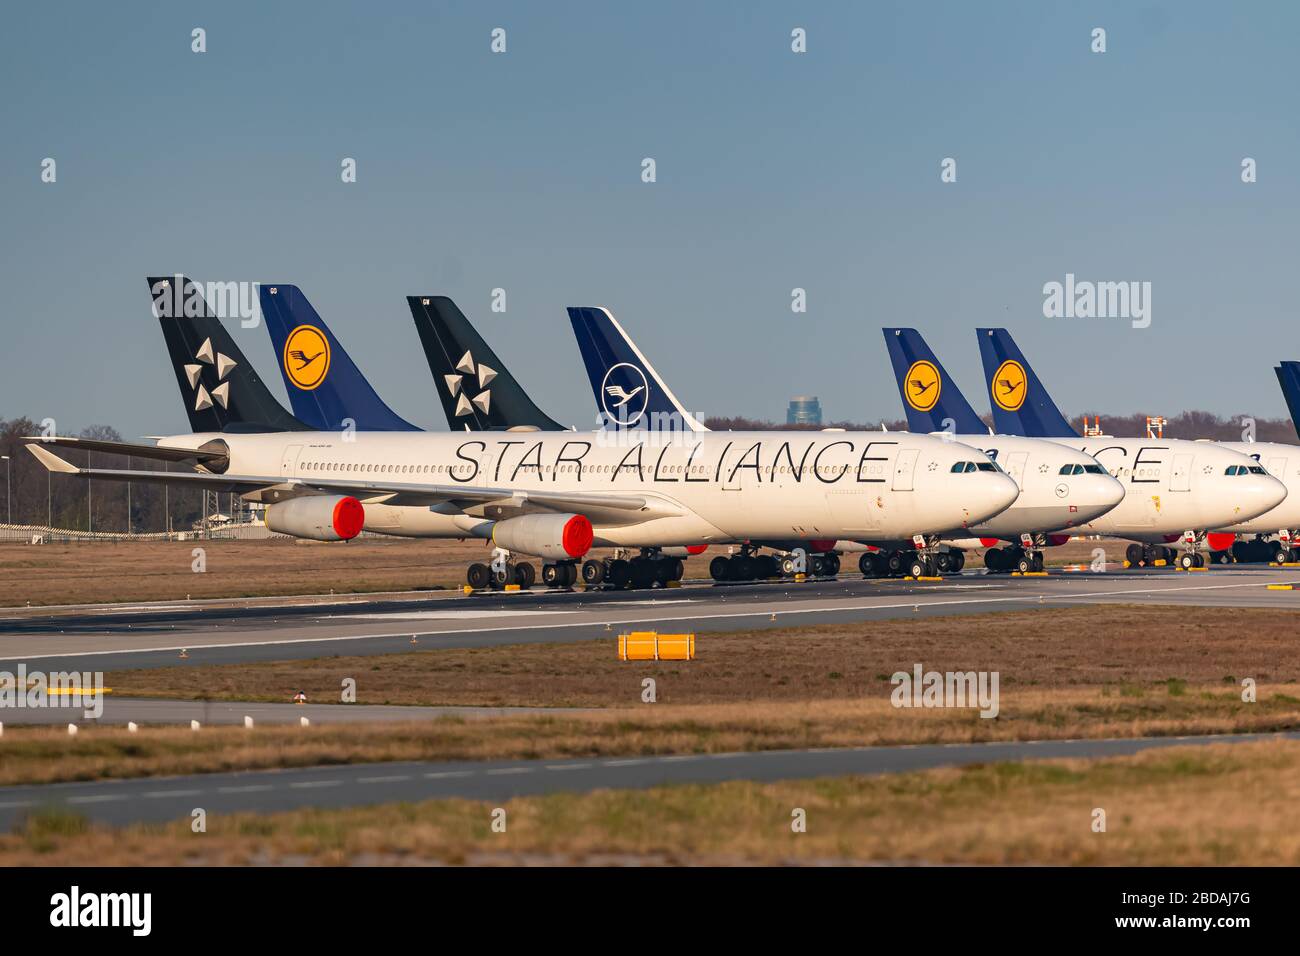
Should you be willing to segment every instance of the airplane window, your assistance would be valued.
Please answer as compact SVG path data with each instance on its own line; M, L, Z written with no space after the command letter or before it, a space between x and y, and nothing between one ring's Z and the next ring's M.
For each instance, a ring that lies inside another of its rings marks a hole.
M1225 470L1225 475L1230 476L1236 476L1239 472L1239 466L1231 465Z
M966 462L964 469L965 473L973 473L977 471L976 463L972 462Z
M957 462L951 467L950 472L953 473L962 473L964 470L965 463L961 462Z
M998 469L991 463L980 462L982 463L977 463L978 470L982 472L996 472Z
M1257 466L1250 466L1249 469L1249 473L1254 474L1265 474L1267 473L1265 469L1261 467ZM1243 471L1244 474L1244 468Z
M1072 474L1072 469L1074 466L1070 464L1067 464L1060 467L1058 474L1064 476Z
M1093 474L1106 474L1106 471L1098 464L1094 464L1082 466L1084 473Z

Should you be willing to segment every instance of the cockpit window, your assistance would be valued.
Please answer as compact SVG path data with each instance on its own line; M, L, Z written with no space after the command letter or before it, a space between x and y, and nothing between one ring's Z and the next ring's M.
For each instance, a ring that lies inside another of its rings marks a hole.
M1103 475L1107 473L1103 467L1099 464L1092 464L1088 465L1084 465L1083 468L1085 473L1094 474L1099 474Z
M1267 474L1266 470L1262 467L1258 466L1249 466L1249 473L1262 475ZM1243 472L1245 470L1243 467Z
M977 466L975 462L968 461L964 462L956 462L950 469L951 473L972 473L977 470Z
M981 462L977 464L978 470L982 472L997 472L998 470L997 466L990 462Z

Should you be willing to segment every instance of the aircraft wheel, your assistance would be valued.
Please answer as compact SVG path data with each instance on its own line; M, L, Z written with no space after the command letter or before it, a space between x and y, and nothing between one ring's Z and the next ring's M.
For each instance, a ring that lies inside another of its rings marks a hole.
M1139 564L1144 560L1146 551L1141 544L1130 544L1126 549L1126 558L1131 566L1135 566Z
M573 562L566 562L560 566L563 572L563 587L571 587L576 583L578 576L578 570L576 566Z
M581 573L583 583L590 587L598 586L604 581L606 573L606 567L603 561L593 559L589 559L582 564Z
M621 589L627 586L631 577L631 565L627 560L617 559L610 562L605 571L605 580L614 588Z
M1022 553L1016 563L1016 567L1022 574L1032 572L1034 563L1031 555Z
M760 555L755 560L757 577L761 579L768 579L781 576L781 566L777 559L771 555Z
M486 588L490 585L492 576L491 570L487 565L480 563L473 563L468 567L466 580L469 586L477 590Z
M793 557L787 556L781 559L779 563L781 574L785 576L793 576L795 573L795 562Z
M1198 555L1188 552L1184 552L1177 558L1177 566L1185 571L1197 566L1197 559Z
M931 576L929 573L930 569L928 560L922 557L918 556L909 561L908 572L911 577L916 578Z
M710 563L709 571L713 580L721 582L729 580L731 567L729 558L722 556L716 556Z
M749 581L755 579L755 572L754 561L750 556L743 555L737 555L732 558L732 579L739 581Z
M859 568L864 577L874 577L878 575L878 567L877 556L872 552L864 552L859 559Z
M952 557L953 573L960 573L964 567L965 561L965 552L963 551L950 552L954 556Z
M816 577L820 577L827 574L827 566L826 559L821 555L813 555L810 560L810 569L812 574Z
M554 588L562 587L563 576L562 571L560 566L552 563L543 564L542 573L542 581L547 587Z
M895 575L902 574L910 559L908 555L900 551L891 551L886 560L887 566L889 573Z
M1232 563L1234 559L1231 551L1226 549L1221 551L1213 553L1213 559L1215 563L1226 565Z
M1272 559L1274 563L1282 564L1290 561L1290 553L1289 549L1280 546L1274 548Z
M1004 557L1004 551L1000 548L995 547L987 549L984 556L985 567L992 572L1000 572L1005 570Z
M826 555L827 569L826 573L832 577L838 575L841 565L839 556L835 554Z
M1040 551L1035 551L1032 555L1032 570L1035 572L1042 572L1044 568L1044 554Z
M656 562L642 558L636 558L631 561L631 587L636 590L653 588L657 575Z
M935 556L935 565L939 574L949 574L953 569L953 560L950 552L942 551Z
M534 566L530 563L524 562L515 566L514 583L518 584L521 589L528 589L532 587L536 579L536 572Z

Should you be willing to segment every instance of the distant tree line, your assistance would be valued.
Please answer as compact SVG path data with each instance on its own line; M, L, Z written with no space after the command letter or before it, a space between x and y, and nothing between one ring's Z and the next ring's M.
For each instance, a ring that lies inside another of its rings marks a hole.
M168 530L190 530L203 516L203 494L199 490L149 483L106 481L90 481L49 472L24 448L23 437L41 435L40 424L24 417L0 421L0 455L9 455L9 462L0 461L0 481L10 478L9 510L0 510L0 521L18 524L45 525L70 529L103 532L156 532ZM163 468L160 462L94 452L92 466L98 468L150 470ZM75 437L121 442L121 435L111 426L95 425L82 429ZM74 465L87 466L87 452L58 448L57 453ZM193 471L184 465L170 464L171 471ZM226 496L222 496L222 507L227 509ZM0 509L5 508L5 500L0 497ZM130 503L130 520L128 526L128 496Z

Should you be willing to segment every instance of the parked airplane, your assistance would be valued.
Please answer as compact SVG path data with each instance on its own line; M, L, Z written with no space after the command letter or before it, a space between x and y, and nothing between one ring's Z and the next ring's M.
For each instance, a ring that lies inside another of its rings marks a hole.
M689 414L609 310L604 308L569 308L569 316L584 359L592 389L603 417L617 427L639 427L696 430L703 427ZM1015 504L994 519L997 524L951 529L967 541L978 535L1013 535L1017 542L1022 532L1067 530L1075 522L1101 514L1120 500L1123 488L1088 457L1055 444L1011 438L1001 444L1036 448L1035 466L1050 458L1054 479L1040 494L1037 480L1030 495L1022 491ZM868 576L910 573L917 577L962 569L964 551L946 545L948 535L934 534L892 538L858 537L855 542L837 541L835 551L860 551L859 568ZM625 415L611 405L608 387L612 381L644 398ZM727 580L732 572L724 558L716 559L715 579ZM1059 475L1061 466L1091 465L1095 472ZM1041 568L1041 556L1031 547L1025 558L1025 569ZM756 550L760 542L744 543L742 557ZM973 444L967 436L955 436L958 442ZM996 449L987 456L997 462ZM982 441L989 436L982 434L975 436ZM942 438L953 440L951 431Z
M1056 440L1093 456L1126 486L1125 498L1115 509L1085 525L1088 531L1142 542L1128 546L1126 555L1131 564L1148 563L1175 556L1167 546L1180 541L1182 550L1175 558L1182 568L1204 567L1203 546L1229 546L1233 538L1208 539L1209 532L1240 525L1268 512L1287 498L1287 488L1252 459L1220 443L1148 438L1080 437L1064 418L1006 329L980 328L977 334L997 432Z
M1090 456L1060 443L1037 439L991 434L919 333L911 328L884 328L883 332L911 432L941 433L982 450L1015 480L1021 489L1017 503L989 521L970 530L987 550L984 561L991 571L1042 571L1044 547L1066 543L1075 529L1102 516L1124 499L1124 486ZM1009 543L1008 548L995 547L1001 540Z
M151 278L150 287L192 426L207 430L161 438L152 456L131 445L130 454L171 461L184 452L196 462L199 472L78 468L55 454L41 438L30 438L29 450L51 471L89 479L158 482L232 493L267 505L267 526L282 533L320 540L347 540L361 532L371 507L423 508L449 522L464 536L489 538L500 547L545 559L542 580L553 587L574 583L577 563L593 545L636 547L758 538L815 541L872 532L893 535L980 523L1012 504L1017 488L975 449L926 436L838 433L831 435L779 432L711 434L655 442L650 434L611 443L606 432L494 433L310 431L276 404L205 305L195 317L177 319L173 303L193 296L188 282ZM236 411L247 408L264 419L255 433ZM76 438L57 442L76 447Z

